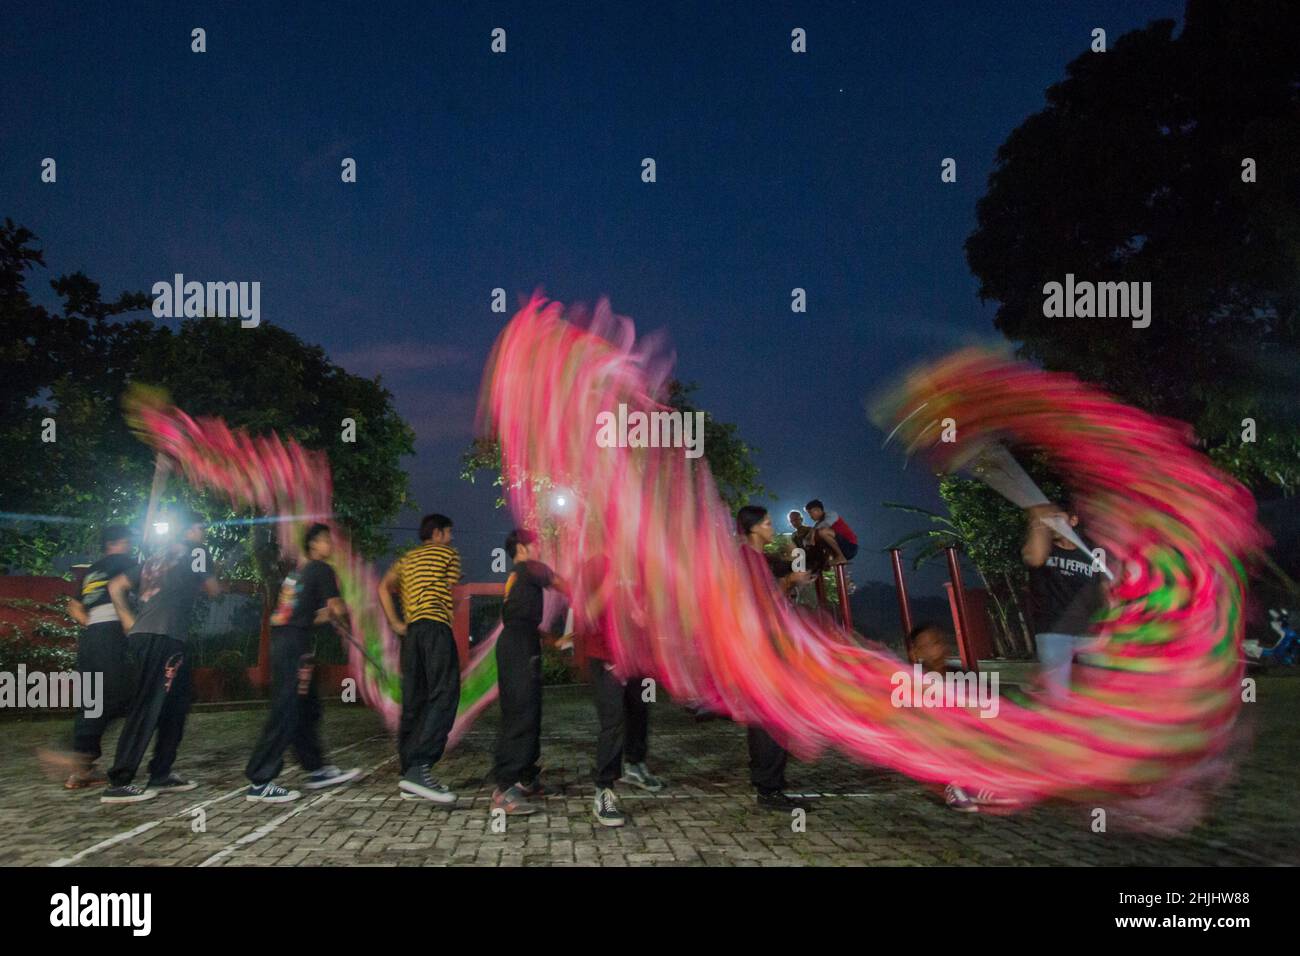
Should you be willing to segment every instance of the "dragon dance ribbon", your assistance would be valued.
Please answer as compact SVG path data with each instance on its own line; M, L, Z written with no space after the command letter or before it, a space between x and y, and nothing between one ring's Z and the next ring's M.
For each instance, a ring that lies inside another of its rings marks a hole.
M1210 778L1229 746L1240 703L1242 617L1246 591L1243 557L1264 544L1250 494L1191 447L1189 430L1127 406L1069 376L1044 372L983 351L964 351L910 375L878 408L878 420L942 469L963 464L996 441L1032 446L1046 452L1068 479L1095 541L1122 560L1124 569L1067 698L1056 703L1031 693L1001 700L995 717L972 707L904 707L892 692L909 664L782 599L762 558L740 544L705 463L688 459L680 447L604 447L597 440L602 413L644 414L660 428L671 410L658 401L673 361L657 341L636 339L630 320L614 316L603 301L594 314L570 313L536 295L502 331L489 360L480 401L480 428L499 439L508 498L518 520L545 528L556 569L573 583L578 628L604 631L618 671L656 677L674 695L763 727L798 756L809 760L830 746L859 762L890 767L923 781L987 788L1023 807L1045 798L1143 800L1163 797L1186 806L1194 783ZM928 433L946 417L957 422L957 442L930 444ZM573 501L557 509L547 487L570 489ZM614 598L596 605L584 598L612 585Z
M272 435L254 437L229 427L218 418L193 418L169 403L159 391L135 386L123 400L128 421L135 432L165 460L173 463L193 487L220 492L236 507L246 507L287 518L276 525L281 555L292 560L301 554L300 540L308 522L333 513L331 472L326 455ZM395 730L400 716L400 641L391 631L376 598L380 575L352 548L347 532L336 526L331 528L335 551L332 560L342 596L350 611L350 631L343 631L351 676L356 680L362 700L381 714L389 728ZM459 708L448 746L456 743L496 694L495 631L474 649L463 673Z

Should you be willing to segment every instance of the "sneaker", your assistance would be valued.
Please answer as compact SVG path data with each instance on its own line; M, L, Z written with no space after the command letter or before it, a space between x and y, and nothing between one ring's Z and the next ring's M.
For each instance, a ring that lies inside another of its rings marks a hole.
M301 795L298 791L287 789L271 782L261 785L250 785L246 794L246 800L250 802L275 803L285 803L294 801L299 799Z
M649 771L644 761L636 763L625 764L619 782L628 784L653 793L663 790L665 785L662 780Z
M148 789L162 793L175 792L173 793L188 792L197 789L198 785L195 781L187 781L175 775L170 775L166 778L161 780L149 780Z
M593 805L593 814L596 821L605 827L620 827L624 825L626 820L625 814L618 805L617 798L612 788L601 788L596 793Z
M146 789L130 784L119 786L109 786L100 797L100 803L133 803L153 799L158 795L158 791Z
M328 765L311 773L303 784L304 789L314 790L342 784L355 779L361 772L359 768L355 768L345 771L333 765Z
M951 809L958 812L978 812L979 807L977 802L972 798L961 788L954 784L950 784L945 787L944 796L946 805Z
M1017 799L1003 796L989 789L981 789L971 793L954 784L949 784L945 789L945 802L951 809L961 812L977 812L982 808L1009 808L1019 806L1021 802Z
M493 794L492 801L493 809L503 809L507 815L527 815L535 813L542 808L527 798L517 783L503 791L498 788Z
M399 788L403 793L403 799L424 799L443 804L454 804L458 796L431 776L430 766L415 766L408 770L399 783Z
M1016 798L1004 796L987 789L979 789L973 796L974 801L981 807L999 807L1006 808L1019 806L1022 802Z
M788 813L797 809L801 809L807 812L812 809L809 805L799 800L793 799L782 791L770 792L758 791L757 796L757 803L760 808Z
M97 786L107 783L107 776L93 764L82 769L73 771L65 781L64 785L65 789L75 790L93 786Z
M546 790L539 773L530 784L517 783L516 786L524 797L531 800L546 795Z

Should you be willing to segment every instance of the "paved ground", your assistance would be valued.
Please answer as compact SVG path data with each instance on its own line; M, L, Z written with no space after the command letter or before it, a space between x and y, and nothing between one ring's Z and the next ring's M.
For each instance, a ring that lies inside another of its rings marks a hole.
M1255 716L1258 739L1209 820L1188 836L1173 838L1092 832L1087 808L1045 807L1008 819L952 813L930 789L889 771L860 768L838 757L789 767L790 782L813 797L806 832L793 832L789 817L757 810L747 785L743 730L723 721L698 724L670 703L652 705L651 766L671 783L662 795L625 794L630 825L609 831L591 823L589 779L594 716L585 687L547 689L543 747L550 795L544 814L510 820L506 833L493 833L489 824L490 784L486 781L497 715L491 710L442 768L442 776L461 796L451 812L399 798L392 743L371 711L339 704L326 708L326 735L338 763L365 770L358 783L275 808L245 803L241 771L264 712L255 710L194 713L177 770L204 783L198 791L128 806L101 806L97 792L66 792L40 775L34 749L64 742L67 726L61 720L0 721L0 865L615 865L1246 865L1300 862L1300 802L1295 800L1300 742L1300 677L1262 678ZM289 784L301 774L296 768L281 780Z

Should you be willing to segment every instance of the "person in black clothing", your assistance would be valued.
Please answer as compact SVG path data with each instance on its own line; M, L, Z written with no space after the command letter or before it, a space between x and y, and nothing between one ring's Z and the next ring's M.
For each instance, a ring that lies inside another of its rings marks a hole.
M128 634L127 644L135 687L109 776L109 786L101 797L103 803L125 803L151 799L161 792L185 792L198 786L171 773L182 736L192 697L191 674L186 645L194 604L201 590L213 598L220 593L220 585L207 569L209 555L203 546L205 527L196 516L185 515L178 520L183 539L163 546L148 562L116 577L108 583L109 595ZM158 734L147 790L131 784L155 730ZM138 596L139 614L133 613L126 599L131 590Z
M1060 508L1049 504L1028 508L1029 527L1021 556L1029 569L1036 642L1041 669L1041 676L1050 696L1059 699L1068 692L1074 654L1089 632L1092 619L1105 602L1102 570L1092 553L1083 551L1051 526L1063 521L1074 527L1085 544L1091 546L1078 530L1079 518L1072 508Z
M598 722L598 730L593 778L594 785L593 818L602 826L619 827L626 823L626 816L619 804L614 788L617 781L654 793L664 790L664 782L650 771L646 763L649 746L649 705L644 697L643 678L633 675L624 680L616 671L610 641L610 606L616 589L609 559L604 555L596 555L583 567L582 586L586 588L583 617L589 624L579 637L585 650Z
M517 528L506 538L506 551L516 562L507 582L502 614L503 628L496 645L501 724L495 750L493 809L502 809L508 814L532 814L540 808L532 800L543 793L539 768L542 697L540 626L543 618L544 589L553 588L567 595L568 587L547 565L532 559L537 539L535 533Z
M100 716L91 718L83 711L74 719L73 744L76 766L64 785L68 790L103 784L107 778L95 768L101 753L102 737L110 721L124 715L131 696L132 686L125 632L108 592L108 583L119 575L128 573L137 563L131 553L131 531L124 527L105 527L102 537L104 555L90 566L82 580L78 596L69 602L69 613L83 629L77 647L77 669L86 681L94 674L101 675L103 699Z
M757 792L757 803L763 808L786 812L796 809L809 809L806 805L786 795L785 769L789 755L763 728L750 725L747 733L751 781ZM763 558L782 591L787 597L792 589L809 581L811 577L809 572L793 572L792 563L763 549L774 540L774 531L768 510L760 506L746 505L737 512L737 529L742 539L747 560Z
M322 708L318 696L312 628L320 623L346 624L348 609L340 596L335 570L327 563L333 549L329 526L319 523L311 525L304 536L304 561L281 584L278 604L271 618L272 699L270 713L245 770L251 784L245 797L250 802L281 803L298 799L300 792L279 786L274 781L283 768L283 752L292 744L298 761L308 775L304 787L315 790L344 783L359 775L359 767L348 771L326 764L319 729Z

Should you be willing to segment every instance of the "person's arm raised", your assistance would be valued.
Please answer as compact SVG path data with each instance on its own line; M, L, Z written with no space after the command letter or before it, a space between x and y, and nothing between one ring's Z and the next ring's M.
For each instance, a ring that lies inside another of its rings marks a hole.
M1052 531L1043 519L1061 513L1051 505L1037 505L1025 510L1029 521L1026 537L1022 549L1022 560L1030 569L1043 566L1051 552L1052 542Z

